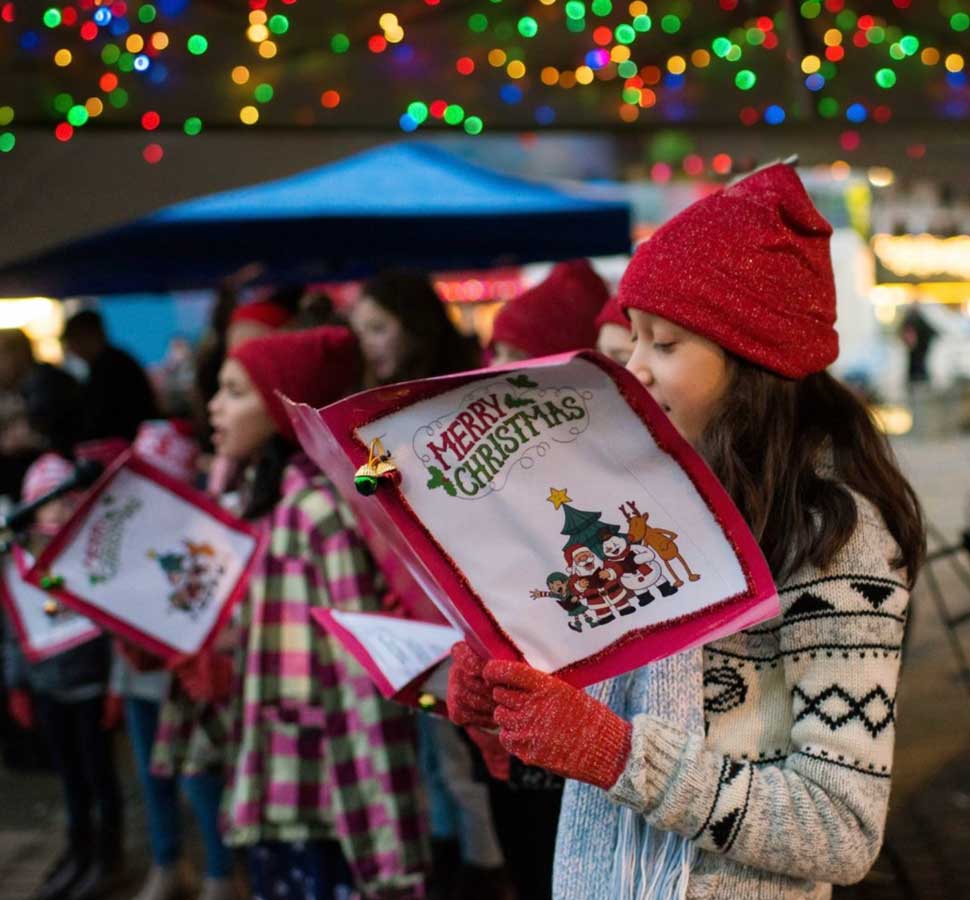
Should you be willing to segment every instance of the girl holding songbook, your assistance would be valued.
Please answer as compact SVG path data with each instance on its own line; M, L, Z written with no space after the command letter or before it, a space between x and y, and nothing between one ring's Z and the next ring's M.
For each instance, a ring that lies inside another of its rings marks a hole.
M479 659L464 645L456 651L449 692L449 710L454 721L499 729L500 741L512 754L568 778L558 836L554 883L556 900L587 898L828 898L833 885L861 880L880 851L889 797L900 656L909 595L925 550L921 508L886 442L859 401L824 370L838 355L835 290L829 250L830 226L814 207L793 168L778 163L699 201L667 223L639 247L619 286L619 304L629 317L636 343L628 368L720 478L757 538L779 587L780 617L582 691L522 663Z
M333 899L358 891L363 898L422 898L426 847L410 713L384 700L358 663L312 621L311 610L322 606L348 611L377 611L380 607L375 568L358 533L353 515L327 478L297 449L295 434L279 394L320 407L354 390L359 380L360 364L357 342L347 328L323 327L300 332L281 333L245 342L230 351L220 373L220 387L209 408L216 450L250 465L245 516L263 521L268 531L266 552L250 584L233 704L229 784L226 791L227 843L245 849L253 896Z

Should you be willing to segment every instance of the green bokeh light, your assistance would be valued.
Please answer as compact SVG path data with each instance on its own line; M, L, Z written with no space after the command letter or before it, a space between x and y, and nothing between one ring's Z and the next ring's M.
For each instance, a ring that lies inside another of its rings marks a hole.
M43 21L44 25L51 29L56 28L61 24L62 18L60 10L54 7L51 7L46 10L43 15Z
M66 114L70 108L74 105L72 96L67 93L59 93L54 97L52 105L56 112L62 114Z
M970 29L970 15L964 12L957 12L952 15L950 19L950 25L951 29L957 32L963 32Z
M463 108L459 105L455 104L451 104L446 107L443 118L448 125L457 125L461 123L465 116Z
M102 48L101 55L102 61L107 65L112 65L118 62L121 55L121 49L116 45L109 43Z
M669 14L662 17L661 22L661 27L664 32L668 34L674 34L680 31L682 24L681 20L677 15Z
M10 124L14 119L14 108L8 105L0 106L0 126L5 126Z
M836 117L839 112L839 103L835 98L829 97L824 97L819 100L817 109L820 115L824 118L830 119Z
M742 69L735 75L735 83L738 88L746 91L752 89L757 82L757 77L753 71L748 69Z
M614 34L616 41L621 44L628 45L633 43L636 39L636 32L632 26L628 24L621 24L616 27Z
M186 135L191 136L196 136L203 130L203 121L198 117L188 117L183 124L183 130Z
M202 55L208 50L208 40L202 35L198 34L194 34L187 40L187 50L193 55Z
M129 99L127 91L122 88L117 88L109 94L109 102L115 109L120 109L127 105Z
M711 45L713 53L720 58L724 58L730 49L731 49L732 43L727 37L721 36L713 40Z
M632 24L634 29L638 32L644 33L649 32L652 27L652 20L650 16L645 14L643 15L639 15L634 18Z
M284 34L289 30L290 24L288 19L285 15L279 14L275 14L269 18L267 25L270 31L274 34L279 35Z
M483 33L488 27L488 19L484 14L478 13L469 17L468 22L468 26L470 30L476 33Z
M523 36L527 38L535 37L539 30L537 21L532 16L526 16L519 19L517 26L518 32Z
M568 0L565 6L565 13L567 18L573 20L580 20L584 18L586 10L585 3L580 0Z
M157 12L154 6L150 4L144 4L139 8L138 15L138 20L144 24L148 24L154 21L157 16Z
M817 0L807 0L801 4L800 11L803 18L809 19L813 19L819 16L821 12L821 3L817 2Z
M254 90L253 94L256 101L260 103L266 103L272 100L274 95L274 89L270 84L264 83L260 83Z
M876 72L875 77L876 84L883 89L887 89L891 88L896 84L897 78L895 71L889 68L881 68Z
M14 134L10 132L6 132L0 135L0 152L5 153L11 152L14 148L16 143L16 139Z
M464 122L463 126L465 131L470 135L476 135L481 133L484 126L482 121L479 117L473 116L469 116Z
M618 75L623 78L630 78L634 76L638 73L638 68L636 63L631 60L626 60L618 64L617 71Z
M427 120L429 113L428 106L424 103L420 101L413 101L408 105L407 110L408 115L416 122L420 125Z
M86 124L89 118L88 110L82 105L73 105L67 114L67 121L73 126L80 127Z
M342 33L337 33L331 38L330 45L332 52L339 54L342 54L348 51L350 46L350 41L347 35Z

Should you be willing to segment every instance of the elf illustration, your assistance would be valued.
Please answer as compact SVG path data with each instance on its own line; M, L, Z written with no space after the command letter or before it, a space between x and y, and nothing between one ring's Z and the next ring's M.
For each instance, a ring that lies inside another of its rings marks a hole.
M664 529L649 526L649 514L639 512L634 502L630 501L625 505L630 508L628 513L622 506L621 511L626 515L631 542L647 546L654 550L665 564L673 580L673 586L677 588L685 584L672 567L672 560L678 560L688 576L688 581L697 582L701 576L691 570L681 554L676 543L677 533Z
M581 632L583 623L590 627L594 624L585 605L574 595L569 591L569 576L562 572L553 572L546 578L547 590L531 590L530 595L531 599L548 598L553 598L569 617L568 627L577 632Z
M187 613L193 620L197 619L210 603L226 567L217 560L215 552L210 544L182 540L185 551L172 551L161 553L151 550L147 556L157 561L173 590L168 598L171 609Z

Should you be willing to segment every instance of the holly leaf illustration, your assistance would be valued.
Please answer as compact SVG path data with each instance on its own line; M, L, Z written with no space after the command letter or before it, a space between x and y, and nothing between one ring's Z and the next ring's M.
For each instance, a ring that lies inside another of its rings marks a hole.
M538 383L532 380L525 374L509 377L506 379L512 386L520 388L538 388Z
M457 496L457 490L451 479L447 478L441 470L437 466L432 466L427 470L432 474L426 485L429 490L433 490L440 487L444 489L447 494L452 497Z
M517 398L510 394L505 394L504 401L505 405L510 408L518 408L533 405L536 401L531 398Z

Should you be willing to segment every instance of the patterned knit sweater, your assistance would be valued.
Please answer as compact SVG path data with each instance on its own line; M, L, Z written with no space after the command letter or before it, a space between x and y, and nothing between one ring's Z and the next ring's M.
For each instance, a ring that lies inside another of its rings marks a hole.
M881 846L890 788L896 691L908 597L905 574L891 569L896 547L876 509L858 496L859 521L851 539L825 571L804 567L779 588L782 616L703 648L706 737L690 734L649 715L633 719L633 752L622 776L610 792L610 798L643 813L650 825L687 836L702 850L689 878L688 898L730 900L830 897L832 885L860 881L872 865Z

